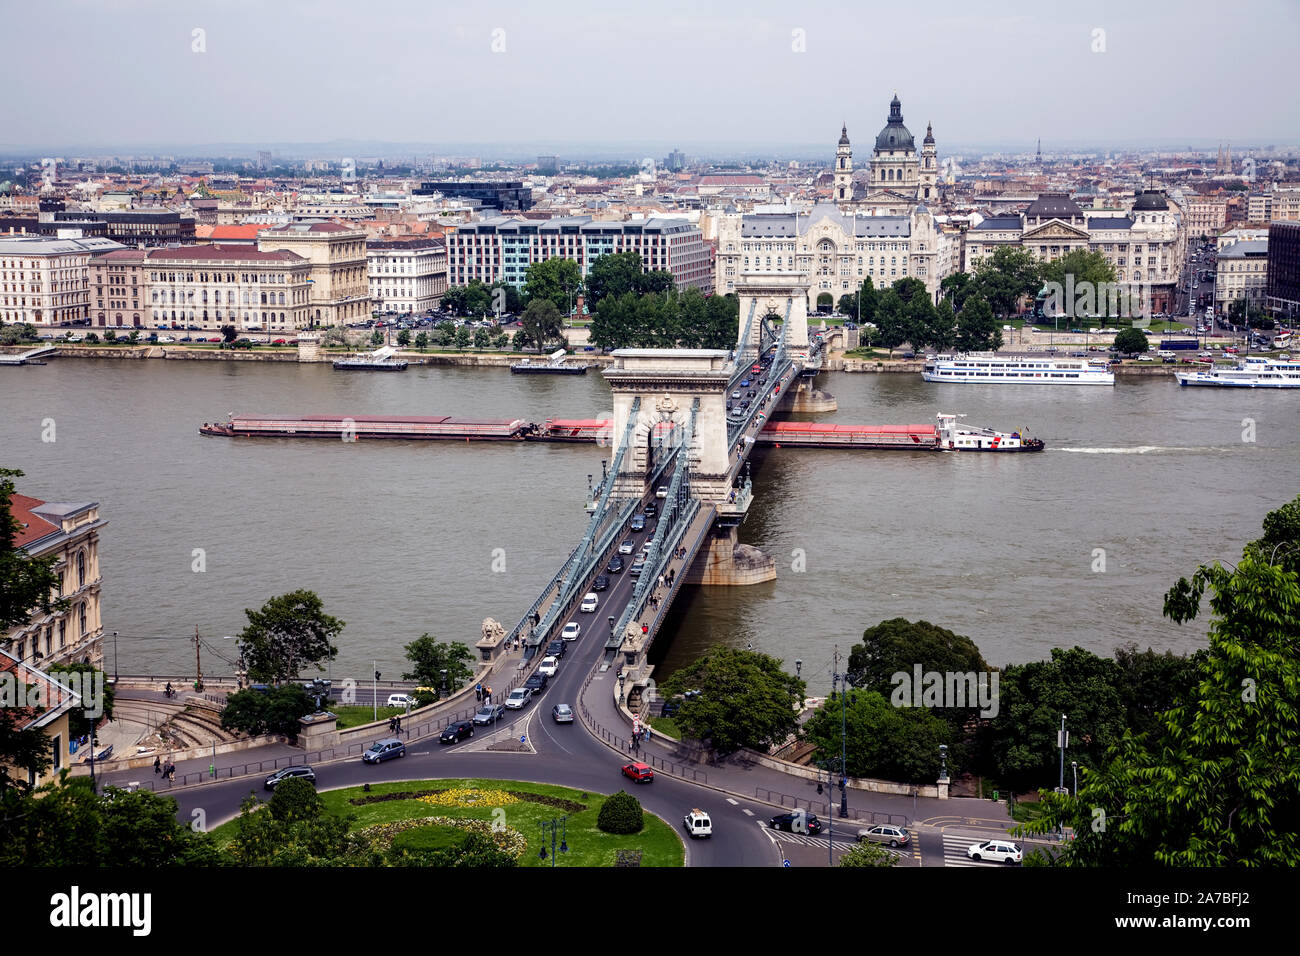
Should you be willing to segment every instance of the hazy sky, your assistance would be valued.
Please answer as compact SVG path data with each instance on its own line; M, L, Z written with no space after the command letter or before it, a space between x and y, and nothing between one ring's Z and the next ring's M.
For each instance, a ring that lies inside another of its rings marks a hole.
M557 0L545 3L283 0L0 0L5 31L0 149L176 144L321 142L342 139L421 143L551 144L563 156L565 143L692 145L704 143L834 143L842 119L864 156L897 88L907 124L919 138L932 120L942 155L946 143L1074 143L1300 142L1300 102L1293 77L1300 58L1300 5L1294 0L1165 0L1074 3L959 0L783 3L658 0L643 4ZM205 52L195 52L194 29L202 29Z

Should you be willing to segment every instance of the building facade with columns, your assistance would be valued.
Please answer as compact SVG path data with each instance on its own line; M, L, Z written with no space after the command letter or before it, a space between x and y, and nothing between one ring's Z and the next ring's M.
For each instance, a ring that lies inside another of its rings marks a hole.
M925 204L916 204L908 216L846 214L833 205L821 203L808 212L729 214L717 218L717 254L714 290L717 295L736 292L743 273L806 274L809 278L809 311L816 310L818 298L828 294L834 304L843 295L854 293L869 276L877 288L887 287L899 279L911 277L921 280L934 298L944 277L940 264L955 261L951 252L940 245L960 242L960 235L939 229Z
M313 320L310 278L314 269L310 262L292 251L264 251L244 245L225 245L212 244L149 250L146 257L149 325L186 329L192 326L211 332L230 324L240 331L286 332L307 327Z
M262 252L285 251L294 253L310 263L309 324L322 326L334 326L363 321L370 317L371 307L367 262L365 229L328 221L303 221L265 230L258 234L258 247Z

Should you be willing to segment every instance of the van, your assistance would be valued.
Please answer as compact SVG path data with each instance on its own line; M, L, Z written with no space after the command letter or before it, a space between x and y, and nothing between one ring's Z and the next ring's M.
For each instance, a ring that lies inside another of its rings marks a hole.
M589 592L584 596L580 606L580 612L592 613L596 611L598 606L598 598L595 593Z
M1171 350L1158 350L1158 357L1162 359L1177 359L1177 354Z

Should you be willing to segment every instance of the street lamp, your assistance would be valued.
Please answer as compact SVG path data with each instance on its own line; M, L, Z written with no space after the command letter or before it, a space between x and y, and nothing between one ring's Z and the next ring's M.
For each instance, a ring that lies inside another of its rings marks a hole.
M1058 745L1060 749L1060 768L1057 792L1066 792L1063 783L1064 759L1065 751L1068 746L1068 734L1064 727L1067 719L1067 715L1061 714L1061 726L1058 737Z
M946 758L948 746L941 743L939 749L941 760L941 770L939 778L939 782L947 782L949 779L946 763Z
M796 676L801 678L802 659L795 659L796 672Z
M440 673L441 677L441 685L443 698L444 697L448 696L448 673L447 669L441 669Z
M1072 765L1074 781L1074 796L1077 797L1078 781L1078 765L1077 761L1072 761Z
M552 868L556 865L557 853L567 853L567 815L559 818L554 818L549 821L540 821L538 825L543 829L543 844L539 852L539 859L545 861L548 857L545 845L545 836L548 831L551 839L550 864ZM557 848L556 842L557 830L560 834L559 844Z
M620 672L618 676L620 691L620 704L625 703L625 693L624 693L626 677L624 673Z
M112 632L114 643L114 684L116 685L118 678L118 664L117 641L118 634L117 630Z

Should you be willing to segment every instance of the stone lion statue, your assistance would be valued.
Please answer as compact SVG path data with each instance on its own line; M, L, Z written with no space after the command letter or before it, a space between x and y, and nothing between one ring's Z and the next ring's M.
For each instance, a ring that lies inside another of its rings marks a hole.
M482 626L483 640L495 643L500 641L505 635L505 630L501 624L494 619L489 617L484 620Z

